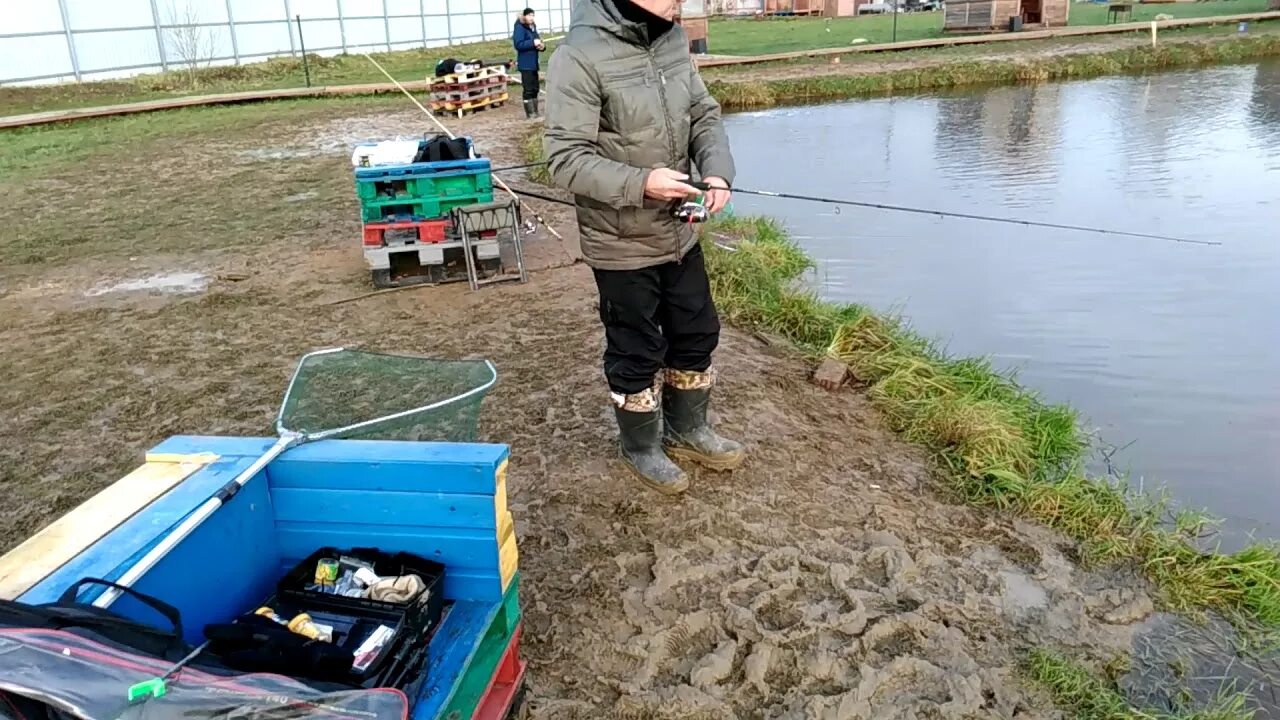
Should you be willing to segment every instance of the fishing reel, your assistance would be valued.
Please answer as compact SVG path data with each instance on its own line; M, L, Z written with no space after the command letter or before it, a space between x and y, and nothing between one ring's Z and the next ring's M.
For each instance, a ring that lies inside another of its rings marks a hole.
M672 208L671 216L679 222L692 224L706 222L710 217L710 213L702 202L706 195L699 197L697 201L686 201L678 204ZM687 183L696 189L705 192L713 188L708 184L698 181L691 181Z
M700 203L691 201L678 204L671 209L671 216L679 222L686 223L699 223L706 222L709 218L710 214L705 206Z

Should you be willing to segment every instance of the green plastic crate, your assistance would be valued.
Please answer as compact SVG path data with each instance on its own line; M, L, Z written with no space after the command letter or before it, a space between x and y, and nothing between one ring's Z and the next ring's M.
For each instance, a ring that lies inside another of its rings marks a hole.
M393 215L413 215L427 219L444 217L453 208L493 201L492 188L484 191L465 195L424 199L401 198L386 198L362 203L362 219L366 222L376 222Z
M357 195L363 204L383 200L425 200L461 196L470 196L485 192L492 192L492 176L488 171L455 175L411 177L403 179L389 178L372 180L356 179Z

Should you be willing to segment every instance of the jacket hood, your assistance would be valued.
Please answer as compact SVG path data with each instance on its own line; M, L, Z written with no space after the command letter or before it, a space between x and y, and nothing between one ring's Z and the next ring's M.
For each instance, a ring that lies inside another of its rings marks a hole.
M647 40L647 31L642 24L630 21L623 17L612 0L576 0L570 24L601 29L629 43L643 45Z

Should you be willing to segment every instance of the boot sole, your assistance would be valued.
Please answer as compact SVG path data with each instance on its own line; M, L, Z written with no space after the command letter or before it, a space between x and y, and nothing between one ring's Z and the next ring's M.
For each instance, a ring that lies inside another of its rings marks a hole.
M675 496L682 495L689 487L689 482L687 477L677 484L661 483L657 483L651 480L637 470L628 462L623 461L629 473L643 484L653 490L667 496Z
M696 463L714 471L731 471L740 468L745 458L745 452L741 451L732 455L720 457L709 456L687 448L675 446L665 446L665 452L674 459L681 459Z

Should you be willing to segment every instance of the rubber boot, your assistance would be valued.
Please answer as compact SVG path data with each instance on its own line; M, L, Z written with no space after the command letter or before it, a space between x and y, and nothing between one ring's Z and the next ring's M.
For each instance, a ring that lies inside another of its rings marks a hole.
M523 104L527 120L536 117L536 100L524 100Z
M683 493L689 485L687 476L681 468L673 462L663 450L663 416L660 410L656 390L652 389L639 394L623 396L614 394L615 411L620 434L620 446L621 454L629 469L647 486L664 494L673 495Z
M745 457L744 447L738 442L719 436L707 421L709 401L714 380L714 371L699 372L667 370L666 385L662 394L664 417L664 445L669 456L695 462L713 470L728 471L740 467Z

